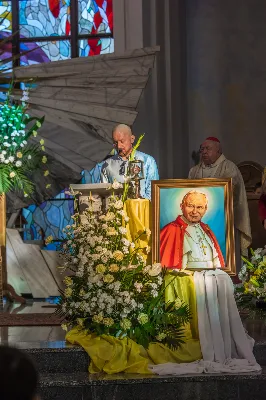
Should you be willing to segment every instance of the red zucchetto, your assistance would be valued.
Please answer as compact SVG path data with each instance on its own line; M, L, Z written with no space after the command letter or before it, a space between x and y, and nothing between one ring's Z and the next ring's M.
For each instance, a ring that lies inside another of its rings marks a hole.
M212 141L220 143L220 140L218 138L214 137L209 137L204 140L206 141Z

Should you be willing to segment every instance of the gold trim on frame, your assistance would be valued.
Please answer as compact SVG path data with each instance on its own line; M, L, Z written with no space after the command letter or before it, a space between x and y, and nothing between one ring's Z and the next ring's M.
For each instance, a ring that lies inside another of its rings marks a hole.
M224 193L225 197L224 202L225 207L226 229L226 265L227 267L222 270L232 276L236 275L235 245L234 230L233 196L233 187L231 178L221 179L209 178L205 179L190 180L186 179L173 179L152 181L152 216L153 214L152 223L152 262L160 262L160 189L165 188L185 188L192 189L202 187L224 187ZM197 269L193 269L195 272Z

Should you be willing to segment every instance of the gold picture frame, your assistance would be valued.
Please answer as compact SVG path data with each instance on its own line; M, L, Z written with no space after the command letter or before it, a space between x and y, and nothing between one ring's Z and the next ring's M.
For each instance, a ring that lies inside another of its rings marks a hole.
M213 198L212 203L218 199L217 208L213 204L212 214L217 213L219 202L219 208L224 211L219 211L219 217L214 220L212 224L206 224L207 228L219 230L219 226L216 221L220 221L221 228L220 236L226 238L223 242L223 250L225 265L223 270L232 276L236 275L235 243L234 232L233 194L232 178L222 179L207 178L194 180L184 179L173 179L152 181L152 219L153 223L152 228L152 262L160 262L160 232L162 228L163 218L161 215L161 209L163 214L167 213L169 219L169 214L173 214L176 209L170 206L175 203L167 199L174 199L174 193L176 192L176 198L190 191L200 190L207 193L212 193ZM183 211L177 206L175 219ZM161 192L164 189L178 189L167 193L167 191ZM193 271L203 270L208 268L193 268ZM221 199L221 193L223 193L223 199ZM206 215L209 213L207 209ZM219 190L214 188L221 188ZM216 240L220 245L219 241Z

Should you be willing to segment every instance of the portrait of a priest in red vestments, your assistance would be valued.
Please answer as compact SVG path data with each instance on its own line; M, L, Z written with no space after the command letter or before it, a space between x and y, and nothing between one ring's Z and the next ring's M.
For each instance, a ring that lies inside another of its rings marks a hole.
M171 222L162 228L160 234L160 261L163 266L176 269L192 269L225 268L225 263L224 258L218 242L215 235L208 225L201 221L208 210L208 197L203 193L193 189L184 196L180 205L182 214L177 216L176 220Z

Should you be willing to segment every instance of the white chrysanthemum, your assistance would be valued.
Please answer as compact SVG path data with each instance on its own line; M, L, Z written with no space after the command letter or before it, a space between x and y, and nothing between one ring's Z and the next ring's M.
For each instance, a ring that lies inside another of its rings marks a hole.
M114 207L117 209L122 209L123 208L123 204L122 200L119 200L114 203Z
M158 287L156 283L150 283L150 285L153 289L157 289L157 287Z
M142 289L143 285L141 282L135 282L134 285L138 293L140 293Z
M131 243L130 244L130 240L129 242L126 238L122 238L121 242L122 242L124 246L128 246L129 247Z
M162 267L160 263L154 263L148 271L148 273L149 275L154 277L155 276L159 275L161 273L162 269Z
M158 283L158 285L161 285L163 282L163 280L161 276L160 275L157 279Z
M112 188L116 190L117 189L121 188L124 186L122 184L116 181L114 181L112 185Z
M126 234L127 233L127 229L123 227L121 227L120 226L119 231L121 234Z

